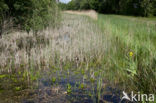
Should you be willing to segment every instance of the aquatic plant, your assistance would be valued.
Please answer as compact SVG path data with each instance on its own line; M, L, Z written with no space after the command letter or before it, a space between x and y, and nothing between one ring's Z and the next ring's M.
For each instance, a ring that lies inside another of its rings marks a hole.
M72 86L69 84L67 84L67 92L69 95L72 91Z

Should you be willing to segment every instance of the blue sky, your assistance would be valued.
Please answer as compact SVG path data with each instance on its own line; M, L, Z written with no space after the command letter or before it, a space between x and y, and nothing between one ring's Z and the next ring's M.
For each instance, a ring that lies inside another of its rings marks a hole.
M67 3L72 0L60 0L60 2Z

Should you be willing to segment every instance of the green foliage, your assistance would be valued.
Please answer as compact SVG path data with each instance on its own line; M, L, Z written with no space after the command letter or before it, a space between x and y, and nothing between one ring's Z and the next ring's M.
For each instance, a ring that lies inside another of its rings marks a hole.
M67 4L67 9L72 10L79 10L80 8L80 4L82 0L73 0Z
M67 84L67 92L69 95L72 91L71 88L72 90L72 86L69 84Z
M66 10L67 8L67 4L59 2L61 3L58 4L59 8L61 8L62 10Z
M143 0L141 3L141 7L143 8L144 14L142 15L147 16L154 15L152 14L154 9L152 2L149 0Z
M98 0L91 0L90 3L91 8L95 10L98 10L98 4L99 4Z
M72 1L68 3L66 9L78 10L81 9L81 10L86 9L84 10L89 9L93 9L101 13L110 13L121 14L130 15L143 16L147 16L156 15L156 0L72 0Z
M3 74L1 76L0 74L0 79L2 79L6 77L8 75Z
M21 87L15 87L16 92L17 91L20 91L21 89Z
M0 3L0 13L4 12L4 11L8 10L8 6L5 4L4 0L1 0Z
M89 0L82 0L82 2L80 2L80 9L85 9L86 10L91 8L90 5Z
M8 7L5 3L4 0L1 0L0 3L0 37L2 33L2 27L4 19L4 14L5 16L7 9L8 11Z
M79 89L84 89L85 88L85 84L83 83L82 82L79 86Z
M153 0L152 6L153 8L153 13L155 17L156 15L156 0Z
M58 12L58 8L55 0L24 0L26 1L20 0L2 0L4 1L0 1L0 14L3 14L1 15L0 16L0 21L2 21L2 18L6 11L6 16L10 16L8 17L13 18L15 26L19 26L17 27L23 30L26 30L28 33L30 30L34 30L32 31L36 32L40 30L44 30L43 29L49 26L55 26L56 24L56 19L57 19L59 14Z
M51 79L54 84L56 81L56 77L52 77L52 79Z

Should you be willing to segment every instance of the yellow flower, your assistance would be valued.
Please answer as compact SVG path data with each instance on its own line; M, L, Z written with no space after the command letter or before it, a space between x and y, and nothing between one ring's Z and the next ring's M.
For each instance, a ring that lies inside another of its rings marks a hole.
M133 55L133 52L129 52L130 57L134 56Z

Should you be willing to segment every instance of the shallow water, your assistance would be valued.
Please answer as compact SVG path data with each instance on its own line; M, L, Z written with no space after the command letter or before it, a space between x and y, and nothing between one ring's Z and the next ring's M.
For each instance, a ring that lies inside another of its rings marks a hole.
M108 83L103 81L102 87L101 89L97 89L98 79L101 77L97 77L94 82L93 80L92 82L89 78L85 78L84 80L84 75L81 73L76 73L72 71L66 70L68 71L60 71L61 70L51 73L47 72L47 71L42 73L40 77L34 84L35 84L32 88L20 90L18 91L14 91L10 89L11 90L6 90L4 89L2 93L1 91L0 103L46 103L119 103L120 101L120 96L121 92L116 88L114 88L109 85L107 85ZM100 98L98 98L98 93L100 93ZM89 77L89 74L86 76ZM26 85L28 84L24 84L22 85ZM5 98L5 101L1 101L4 100Z
M0 103L119 103L120 101L121 92L117 86L112 86L107 79L102 76L106 73L98 68L98 63L94 63L93 57L95 57L94 52L97 53L99 48L101 48L100 52L105 53L108 46L102 44L108 44L108 41L102 38L103 37L98 27L92 23L88 22L88 19L84 17L71 15L65 15L64 20L62 24L62 28L61 28L59 33L53 37L52 42L54 46L50 47L49 45L48 50L43 54L45 55L40 56L40 50L36 48L36 53L32 52L34 56L32 64L38 63L38 61L34 61L34 58L39 56L44 61L39 60L41 64L38 65L44 70L39 70L38 67L34 66L31 71L31 66L27 68L28 63L25 68L23 64L24 69L18 70L15 69L15 72L7 73L2 73L3 75L0 74ZM56 63L50 65L48 64L47 68L42 67L49 59L49 64L54 58ZM50 34L47 39L44 35L39 38L41 44L43 43L44 39L49 41ZM51 65L58 65L59 69L57 68L52 68ZM87 58L89 61L85 65L87 66L83 66L83 62L84 64ZM82 66L78 68L78 62L82 62ZM77 62L72 68L72 61ZM57 58L57 56L54 52L59 54L61 58ZM54 55L50 58L49 55ZM29 70L25 72L26 68ZM45 47L42 51L45 51ZM42 56L48 58L42 58ZM69 64L67 60L70 60ZM49 50L48 55L46 54ZM32 39L30 36L30 41ZM26 38L27 43L29 43ZM13 68L11 64L10 67ZM20 40L23 41L23 38ZM62 62L59 61L62 59ZM100 41L102 42L100 45ZM34 54L38 53L38 55ZM65 64L67 61L67 65ZM95 68L97 69L92 69ZM92 53L93 50L93 54Z

